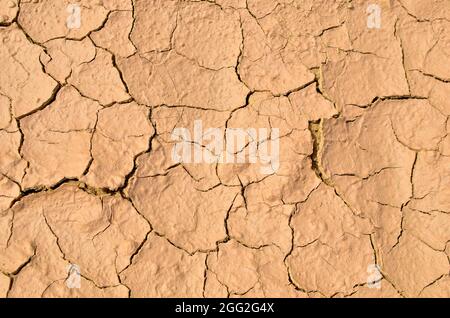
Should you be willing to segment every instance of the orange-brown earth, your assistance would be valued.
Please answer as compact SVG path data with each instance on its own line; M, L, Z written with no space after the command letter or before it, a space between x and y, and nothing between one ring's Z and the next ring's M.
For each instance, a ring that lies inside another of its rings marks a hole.
M0 297L450 297L450 2L446 0L222 0L210 1L156 0L0 0ZM280 169L269 175L261 174L257 164L201 163L172 163L172 129L182 127L192 128L195 120L201 120L204 127L280 129ZM381 28L368 28L368 4L379 5ZM68 4L79 5L81 16L80 27L68 28ZM80 268L80 288L70 288L68 267L72 263Z

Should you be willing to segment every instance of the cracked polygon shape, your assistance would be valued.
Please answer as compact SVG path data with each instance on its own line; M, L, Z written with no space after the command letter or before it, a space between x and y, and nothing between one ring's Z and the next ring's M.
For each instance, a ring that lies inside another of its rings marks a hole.
M289 267L293 282L298 286L308 291L317 291L328 297L340 292L348 293L352 291L353 286L367 282L367 267L375 263L373 251L368 236L359 238L345 232L339 239L327 243L323 243L319 240L315 241L307 246L294 248L293 252L289 255L286 261Z
M399 141L410 148L417 150L432 150L437 149L439 143L446 134L446 126L447 118L437 110L431 106L429 102L425 100L400 100L398 101L389 101L386 106L392 109L391 119L393 128Z
M197 182L190 176L182 166L177 166L164 175L149 177L138 177L131 180L128 192L136 207L150 222L155 230L175 244L192 253L198 250L210 250L216 248L216 242L225 239L226 235L225 222L226 216L240 190L238 187L218 186L206 191L196 189Z
M67 186L47 197L47 201L43 209L48 223L57 237L59 246L64 253L65 259L80 266L82 275L92 280L100 287L114 286L119 284L118 274L130 264L131 258L150 229L148 223L136 212L131 203L119 196L105 196L100 198L88 194L74 186Z
M411 202L411 208L426 212L429 212L434 210L446 212L450 212L450 171L448 167L450 166L450 158L443 156L436 152L427 151L419 153L415 167L412 181L414 185L414 195L416 199Z
M255 201L250 198L246 197L246 205L238 207L230 211L229 217L227 222L230 236L247 245L255 248L266 245L277 245L284 253L288 253L291 247L292 234L289 225L289 218L295 207L291 205L270 206L262 202Z
M70 76L75 68L91 61L96 57L96 49L89 37L80 41L63 39L58 39L52 40L46 43L46 53L48 57L42 56L41 57L45 66L45 71L54 78L60 82L65 83Z
M131 297L201 297L203 289L204 279L205 261L206 255L202 253L198 253L191 255L169 243L165 238L159 236L154 233L150 233L146 241L139 252L133 259L131 266L124 271L120 275L122 282L132 290Z
M78 89L83 95L99 102L100 104L105 106L110 105L116 102L123 102L130 99L124 83L121 78L120 72L113 64L114 58L110 53L103 49L97 48L95 59L93 60L75 67L68 81L72 85Z
M216 71L203 68L191 61L173 52L168 53L154 54L158 61L141 57L136 55L125 60L119 60L118 64L123 73L131 94L137 102L151 106L163 105L176 106L186 106L223 111L230 110L243 106L249 91L243 83L239 81L234 69L227 68Z
M445 80L450 80L450 72L441 65L450 63L448 45L450 38L448 35L450 28L450 22L443 20L417 21L411 18L405 21L400 25L399 34L402 39L404 50L404 61L408 71L415 70Z
M109 11L95 0L78 0L76 5L80 7L80 16L81 20L78 28L69 28L67 22L71 14L66 8L73 2L69 0L56 1L50 0L40 0L38 1L30 1L21 3L18 21L25 31L35 42L43 43L53 39L65 37L80 40L94 30L100 28L106 19Z
M394 167L407 169L411 168L415 157L415 153L397 141L392 125L392 115L395 114L394 101L383 101L370 107L360 116L353 120L348 121L344 118L340 119L324 121L323 130L324 141L322 159L322 164L325 170L326 175L332 177L336 175L354 175L362 178L373 175L387 167Z
M42 204L46 199L46 194L37 194L26 198L17 203L2 216L2 221L6 220L5 224L8 228L6 240L5 244L0 245L0 270L7 273L14 274L14 282L9 292L9 297L41 297L43 291L54 281L60 279L64 279L66 275L65 269L67 264L62 255L57 244L57 240L47 225L42 213L43 208Z
M336 242L346 233L360 239L368 239L367 236L373 231L369 221L353 214L352 210L335 193L331 187L322 184L310 194L306 202L298 204L296 212L293 216L290 223L294 231L294 236L293 240L294 246L305 246L315 241L318 241L323 244L327 244L331 245Z
M298 59L293 59L288 62L284 62L283 57L278 53L269 52L254 61L248 56L245 47L249 47L244 40L244 52L240 63L238 69L242 79L251 90L269 91L275 95L281 95L286 94L310 83L314 80L314 74L309 71Z
M17 117L27 114L45 105L52 97L57 87L57 83L49 76L42 71L42 67L40 63L40 56L43 51L41 47L33 44L27 39L25 35L15 23L14 25L6 29L0 28L0 41L2 44L0 47L0 63L2 66L2 72L0 72L0 92L10 98L13 110L13 115Z
M265 246L258 248L252 248L246 247L233 240L220 245L218 251L208 257L207 262L209 274L214 273L217 280L226 287L231 296L262 297L305 297L306 294L295 289L293 285L289 283L287 270L284 261L284 253L277 247L273 245ZM210 290L211 294L218 290Z
M335 102L338 109L341 110L345 104L354 104L362 106L370 104L376 97L391 96L401 96L409 94L409 90L401 61L401 54L399 53L396 58L382 58L369 54L364 54L353 52L344 53L334 51L329 53L327 63L322 67L323 79L323 91ZM393 74L388 78L384 77L386 73Z
M53 283L66 280L68 263L74 262L80 265L81 275L99 288L119 285L118 273L129 266L132 256L149 231L149 225L134 209L131 203L118 196L107 196L100 198L85 192L73 184L63 186L50 193L32 195L16 204L10 211L14 216L8 241L9 243L0 249L0 270L16 274L10 296L25 295L32 297L40 297ZM94 291L88 289L82 291L88 293ZM33 282L32 287L28 286L28 282Z
M202 2L188 4L182 7L179 12L179 17L174 35L174 49L180 54L192 60L194 60L200 65L207 68L218 70L222 68L235 66L239 57L242 40L239 18L239 15L232 10L224 10L213 4Z
M251 90L269 91L275 95L282 95L306 85L314 80L314 74L304 65L295 52L285 52L271 49L267 43L266 36L257 23L250 15L241 16L244 37L243 52L237 70L242 79Z
M368 203L376 203L393 207L399 207L404 203L408 201L412 194L410 179L410 167L401 168L395 167L383 169L379 172L363 178L356 176L337 176L333 178L334 185L338 192L350 202L350 205L359 211L365 211L369 210Z
M97 46L104 48L111 52L118 57L127 57L135 53L136 49L131 41L130 42L129 35L133 26L133 13L130 11L118 11L110 13L108 20L105 25L101 30L94 32L90 36Z
M178 1L168 0L134 0L135 19L134 26L130 36L130 38L140 53L145 53L153 51L159 52L171 49L173 32L175 31L177 24L177 19L179 3Z
M111 107L99 111L98 119L93 136L91 149L92 157L92 162L86 175L82 180L92 186L98 188L103 188L116 189L124 185L126 176L132 171L135 157L149 148L149 140L155 131L149 119L149 109L144 106L140 106L135 103L129 104L117 104ZM131 125L124 125L123 123L134 123Z
M437 251L433 249L414 236L405 232L401 238L399 243L391 252L384 255L382 269L384 275L401 291L408 297L417 297L426 286L443 275L448 274L449 265L448 259L444 252Z
M292 203L290 195L304 187L289 188L295 180L303 179L308 187L311 181L310 174L306 171L309 169L306 157L312 153L312 141L310 133L307 129L308 125L307 119L298 108L291 104L288 98L284 97L275 98L270 93L256 93L251 95L248 106L233 112L227 122L227 129L238 129L246 133L246 141L243 149L233 149L236 153L246 156L246 163L231 163L219 164L217 169L220 180L225 184L234 185L247 184L260 181L267 177L266 168L267 164L262 158L266 156L271 160L272 174L279 176L280 184L279 189L284 188L286 192L284 197ZM250 162L249 157L256 152L256 162ZM272 136L276 128L279 132L279 137ZM228 148L230 141L226 141L227 152L231 152ZM251 131L257 132L253 137ZM266 135L262 134L265 130ZM263 153L267 150L267 154Z
M180 163L197 182L195 187L198 189L207 190L219 184L220 182L216 173L216 160L221 149L212 149L214 148L220 148L216 145L221 143L221 138L224 134L224 128L226 121L229 117L229 113L183 107L160 107L153 109L151 117L158 134L152 141L152 150L149 154L145 154L137 160L139 168L136 172L136 177L150 176L160 174L164 174L170 168ZM181 158L181 162L174 157L174 152L181 147L183 153L185 149L189 149L189 156ZM185 133L188 140L181 140L175 135L176 131ZM207 131L215 131L214 136L211 136Z
M309 121L313 121L318 120L322 118L330 118L334 116L338 115L337 111L334 107L333 103L328 100L322 95L317 91L317 85L318 84L314 83L303 89L292 93L288 96L290 101L294 107L299 109L298 111L303 114Z
M85 170L90 160L90 142L100 105L92 100L83 97L73 88L68 86L61 89L53 103L43 110L33 114L21 120L21 125L24 136L22 151L23 156L29 163L23 183L23 188L30 188L42 186L50 186L65 178L76 178L81 176ZM68 121L67 118L74 118Z
M450 214L442 212L423 212L411 209L407 207L403 211L404 214L403 229L421 240L430 246L437 250L445 250L447 242L450 242Z

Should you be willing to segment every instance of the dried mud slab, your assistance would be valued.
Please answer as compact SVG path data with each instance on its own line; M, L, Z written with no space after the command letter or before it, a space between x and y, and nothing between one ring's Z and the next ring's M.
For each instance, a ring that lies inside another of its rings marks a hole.
M256 249L246 247L234 241L229 241L219 247L218 251L209 256L207 262L207 277L205 291L210 297L224 297L228 294L229 297L305 297L306 293L296 290L288 281L288 275L287 270L283 262L284 257L283 252L274 246L267 246ZM229 275L230 271L236 272L236 275ZM241 261L236 262L237 258Z
M168 241L153 232L147 238L138 255L133 259L133 263L120 275L125 284L130 287L132 291L131 296L136 297L201 297L203 288L204 280L205 255L201 253L191 255L184 251L174 246Z
M160 0L0 0L0 273L0 297L112 297L116 298L139 297L450 297L450 67L450 7L447 0L226 0L204 1Z
M2 229L0 263L6 274L14 279L15 284L9 291L8 295L12 297L39 297L44 296L48 297L78 295L93 297L104 294L126 297L128 293L123 293L125 287L120 285L119 273L129 266L132 256L149 231L149 225L134 209L131 203L119 196L106 196L100 197L86 192L75 184L67 184L54 191L32 195L22 200L3 216L1 225ZM81 284L86 284L87 288L76 292L65 290L68 285L63 283L68 279L67 266L76 263L80 267L83 280ZM102 290L103 288L111 288L110 292ZM59 290L57 286L64 287Z
M50 186L65 178L76 178L82 175L87 168L90 158L91 137L97 120L97 113L101 107L98 103L89 99L82 97L74 87L66 86L60 90L53 104L47 108L23 119L21 125L24 136L22 148L23 157L28 163L23 183L24 188L34 188L42 186ZM72 120L64 120L70 118Z
M91 141L91 148L92 160L88 169L86 176L83 180L90 185L94 187L116 189L124 185L126 176L133 170L134 158L145 151L149 148L149 141L154 132L154 129L149 119L149 112L148 108L144 106L140 106L135 103L128 104L117 104L111 107L100 110L96 124L96 128ZM122 125L123 121L134 124L131 125Z
M55 2L51 0L28 0L21 1L18 21L25 31L35 42L43 43L56 38L65 38L81 39L91 32L101 27L107 17L109 10L98 1L93 0L69 1L67 0ZM67 5L77 3L82 9L82 20L78 28L68 28L66 24L69 11ZM104 1L108 3L113 1Z
M35 45L27 39L26 34L14 24L9 27L0 29L1 57L2 70L0 80L1 84L0 89L2 94L8 96L11 101L13 114L16 116L22 116L41 108L50 102L58 84L47 74L43 72L42 67L39 61L39 57L42 51L41 47Z

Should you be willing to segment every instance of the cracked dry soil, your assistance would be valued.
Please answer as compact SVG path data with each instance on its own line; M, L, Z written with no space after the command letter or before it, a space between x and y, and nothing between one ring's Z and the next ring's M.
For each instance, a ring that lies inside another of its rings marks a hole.
M0 297L450 297L450 0L212 0L208 1L158 0L0 0ZM210 128L280 128L280 170L265 176L252 164L172 164L172 129L192 126L197 119ZM381 8L381 29L367 28L367 4L376 2ZM71 2L81 6L80 28L67 28L67 7ZM79 265L81 288L68 288L68 265ZM371 284L369 266L376 266L382 272L375 289Z

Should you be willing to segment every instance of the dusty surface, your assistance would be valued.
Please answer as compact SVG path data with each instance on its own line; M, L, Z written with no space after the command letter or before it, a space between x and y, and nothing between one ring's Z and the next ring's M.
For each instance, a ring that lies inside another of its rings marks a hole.
M161 0L0 0L0 297L450 297L450 2L446 0L373 0L381 9L381 28L367 28L367 0L226 0L204 1ZM192 128L195 120L224 132L227 128L280 128L280 168L270 175L261 174L257 164L193 163L173 164L171 131L178 127ZM68 4L79 4L82 22L75 28L67 27ZM79 287L68 285L70 263L80 267ZM370 272L372 267L380 268L379 276Z

